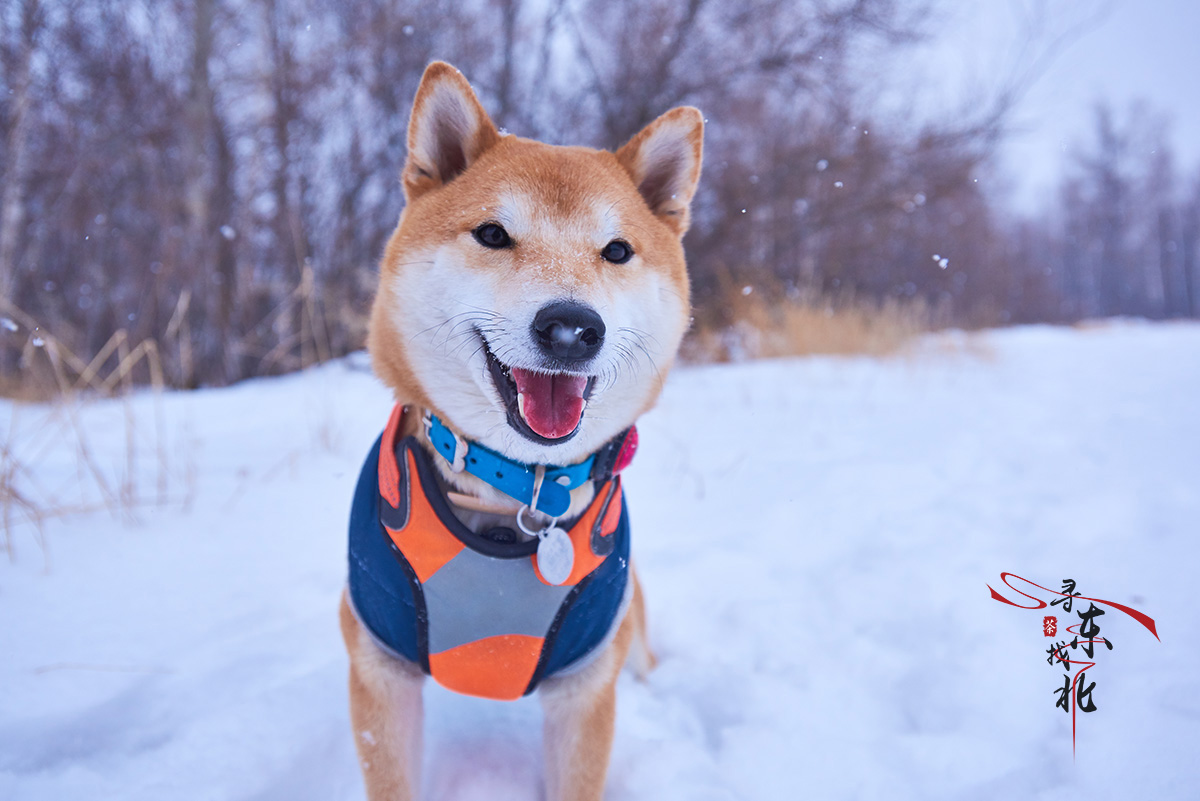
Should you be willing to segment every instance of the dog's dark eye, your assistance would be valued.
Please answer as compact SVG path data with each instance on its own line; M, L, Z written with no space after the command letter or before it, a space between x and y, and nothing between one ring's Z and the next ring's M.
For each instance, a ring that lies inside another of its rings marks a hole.
M621 264L628 262L633 257L633 250L629 244L621 240L613 240L605 246L601 253L601 257L612 263Z
M481 245L493 249L502 249L510 246L512 241L505 229L500 225L493 223L486 223L473 230L473 236Z

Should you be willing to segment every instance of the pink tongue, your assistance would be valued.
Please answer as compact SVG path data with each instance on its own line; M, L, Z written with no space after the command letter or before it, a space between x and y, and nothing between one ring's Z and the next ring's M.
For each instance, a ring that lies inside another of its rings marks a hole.
M523 417L532 430L543 437L550 439L558 439L571 433L579 424L584 408L583 394L587 383L587 377L564 374L547 375L513 367L511 373L519 393L523 396L520 409Z

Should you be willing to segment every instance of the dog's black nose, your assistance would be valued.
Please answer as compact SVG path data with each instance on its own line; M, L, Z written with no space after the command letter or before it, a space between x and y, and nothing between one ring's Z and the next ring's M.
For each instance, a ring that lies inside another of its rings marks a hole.
M583 362L593 357L601 347L605 333L605 324L597 312L588 306L572 301L556 301L542 308L535 317L532 326L532 334L539 348L546 354L562 362Z

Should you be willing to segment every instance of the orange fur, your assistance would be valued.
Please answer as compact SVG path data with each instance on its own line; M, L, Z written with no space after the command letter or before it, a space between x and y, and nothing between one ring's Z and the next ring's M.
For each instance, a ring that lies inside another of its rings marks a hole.
M689 286L681 241L701 165L703 121L696 109L677 107L653 122L616 153L585 148L557 147L499 133L461 74L445 63L428 67L414 101L403 180L407 205L385 251L367 341L374 369L400 402L416 408L399 435L423 435L417 422L427 409L465 435L521 461L561 465L578 461L628 426L655 402L689 319ZM486 299L485 312L521 335L536 306L563 297L591 304L611 319L613 329L645 333L621 363L611 364L611 384L589 401L601 411L580 418L579 436L561 444L539 445L516 437L495 408L477 357L464 355L457 320L479 312L475 292ZM643 593L632 568L633 598L612 642L586 669L543 682L548 799L598 799L602 796L614 731L616 678L632 647L641 677L655 664L646 639ZM351 663L350 698L357 746L370 799L415 798L421 729L420 671L388 656L376 646L343 597L340 621ZM472 475L452 472L441 460L434 459L447 483L457 491L496 503L507 498ZM472 236L478 226L499 221L514 233L514 247L486 250ZM636 256L627 264L607 263L599 252L613 236L628 242ZM593 499L590 483L573 492L569 518Z

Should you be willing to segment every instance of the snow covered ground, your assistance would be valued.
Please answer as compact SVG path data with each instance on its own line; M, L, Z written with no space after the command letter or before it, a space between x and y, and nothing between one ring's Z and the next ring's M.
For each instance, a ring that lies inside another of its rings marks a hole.
M974 336L965 349L931 338L911 358L888 360L818 358L677 370L659 407L640 424L642 448L627 476L636 557L648 595L652 639L662 663L646 684L622 678L609 799L1196 798L1200 792L1200 607L1194 589L1200 541L1200 326L1121 324L1085 330L1025 328ZM362 793L348 725L344 657L334 613L344 577L344 531L350 493L363 456L391 405L385 391L354 358L299 375L165 397L161 406L174 471L187 477L188 505L145 509L132 522L103 512L47 523L40 545L29 531L16 533L17 560L0 557L0 799L355 799ZM458 697L428 685L425 796L432 799L539 799L540 711L534 699L507 704ZM1097 653L1095 713L1078 717L1078 753L1072 762L1070 717L1053 705L1062 670L1047 665L1040 616L990 599L1002 570L1051 586L1073 577L1084 594L1133 605L1156 619L1161 641L1114 611L1098 621L1115 649ZM97 462L119 466L124 441L120 404L105 402L86 411ZM70 483L74 461L65 445L61 457L42 460L45 484ZM137 400L139 419L153 416L149 395ZM22 409L25 426L41 412Z

